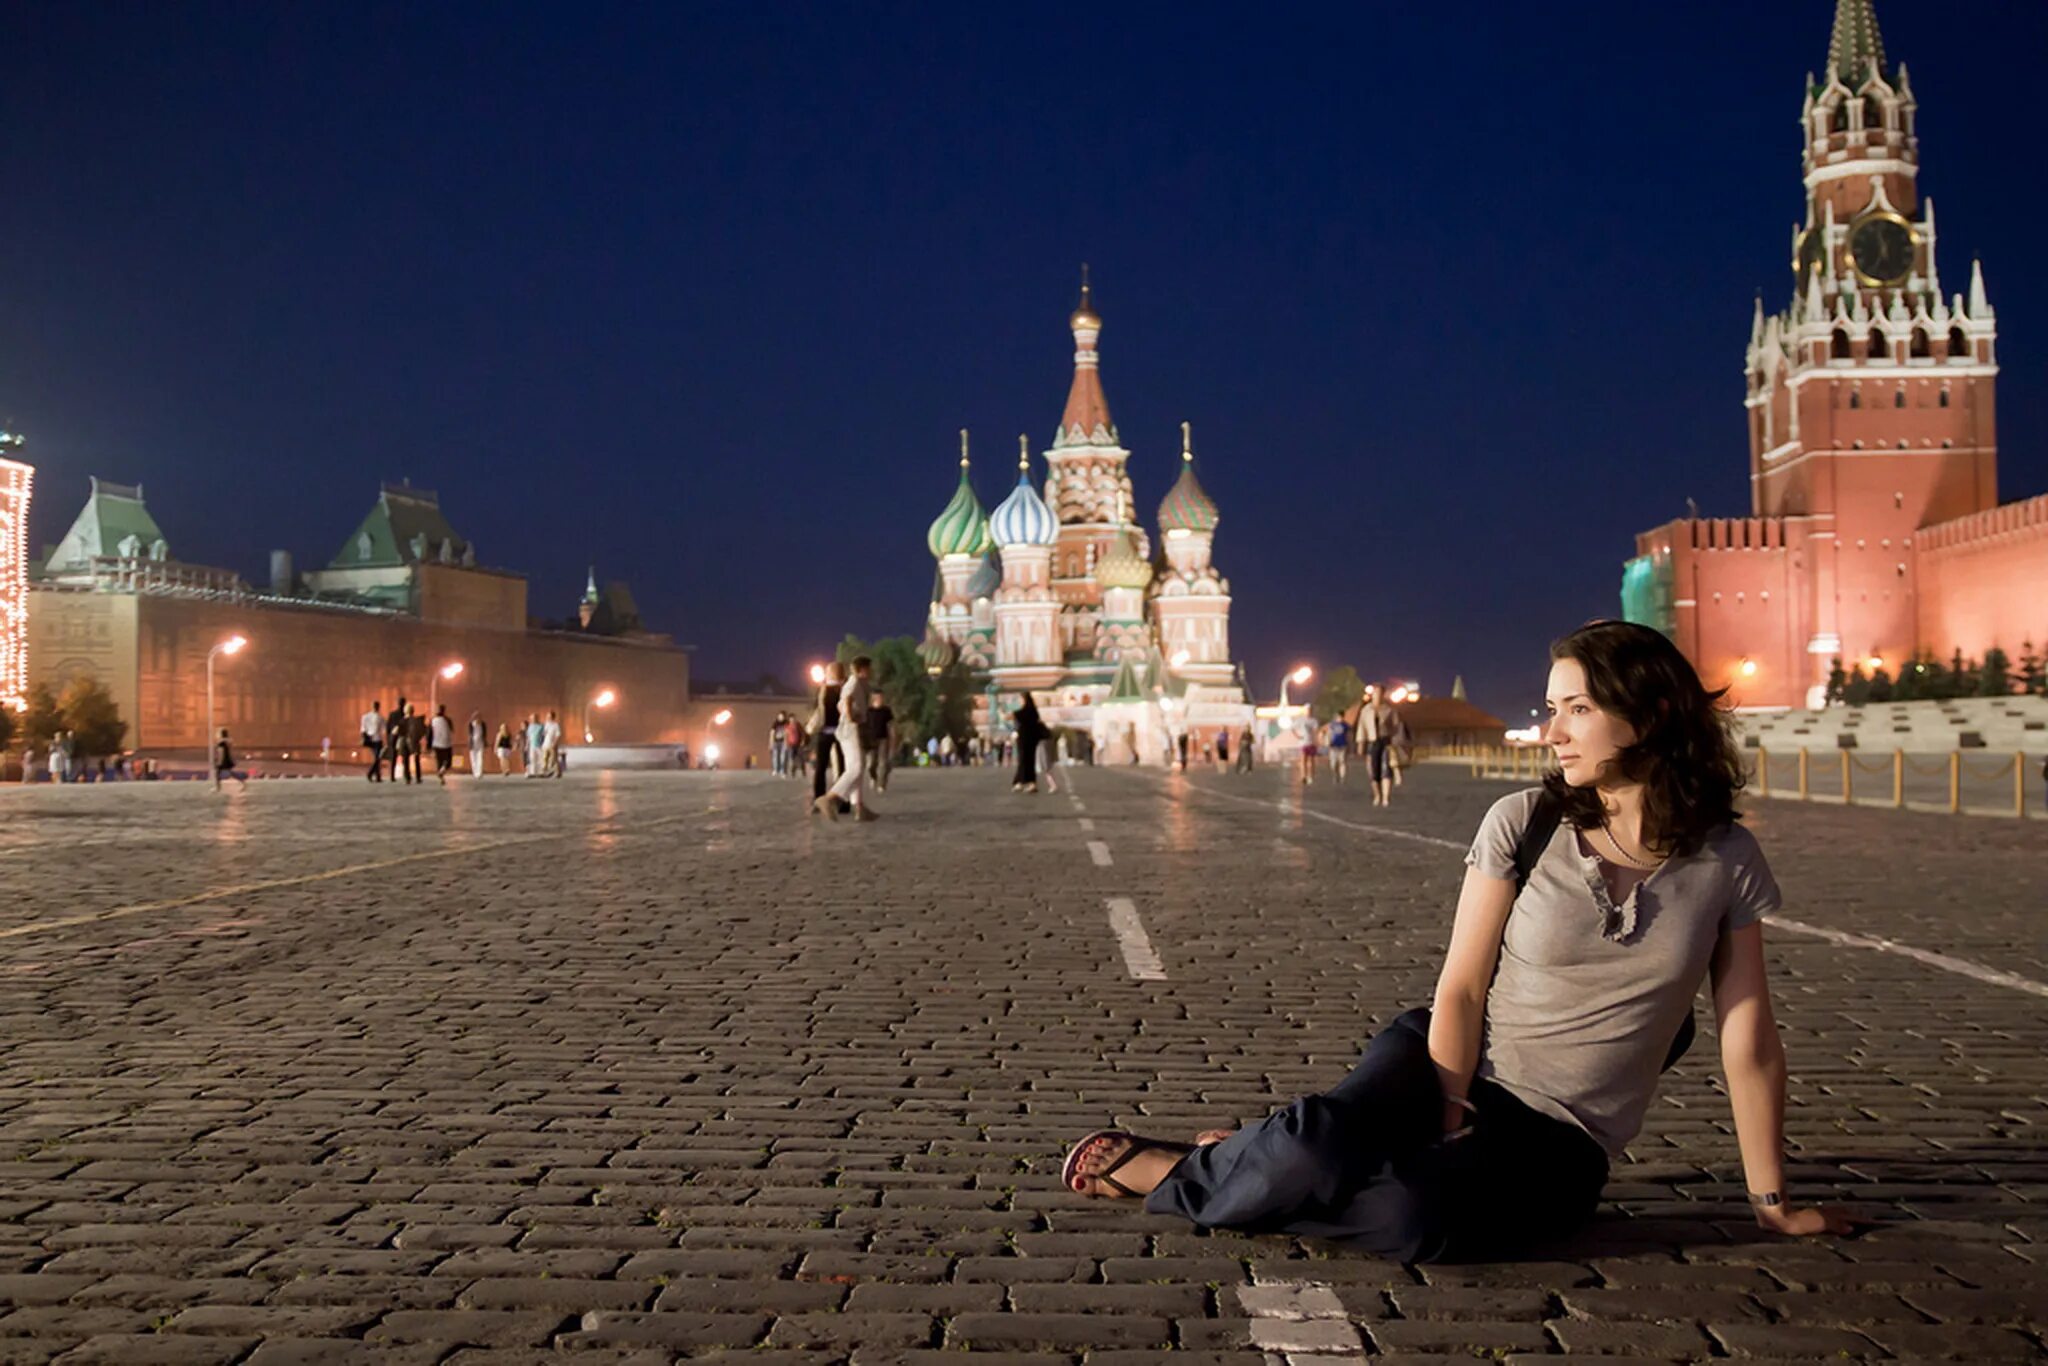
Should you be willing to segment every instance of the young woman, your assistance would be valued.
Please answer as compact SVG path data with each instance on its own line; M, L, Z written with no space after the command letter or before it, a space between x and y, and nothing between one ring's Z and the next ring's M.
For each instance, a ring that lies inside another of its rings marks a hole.
M509 774L514 750L514 741L509 723L500 723L495 740L495 748L500 776Z
M1031 693L1025 692L1014 715L1016 766L1013 782L1013 792L1038 792L1037 765L1040 743L1050 733L1042 720Z
M1516 1254L1583 1221L1594 1211L1611 1162L1635 1136L1702 979L1711 976L1723 1065L1751 1204L1762 1227L1785 1234L1842 1233L1852 1225L1840 1211L1790 1205L1783 1187L1784 1052L1771 1011L1759 919L1780 906L1779 892L1756 840L1734 820L1744 771L1710 693L1667 638L1647 627L1599 621L1553 646L1547 735L1562 772L1494 804L1475 839L1432 1009L1409 1010L1376 1037L1346 1080L1238 1132L1210 1131L1188 1146L1108 1130L1088 1136L1070 1152L1062 1178L1082 1195L1142 1197L1149 1212L1179 1214L1201 1225L1339 1239L1406 1261ZM1557 824L1528 850L1526 885L1517 893L1519 847L1533 817Z

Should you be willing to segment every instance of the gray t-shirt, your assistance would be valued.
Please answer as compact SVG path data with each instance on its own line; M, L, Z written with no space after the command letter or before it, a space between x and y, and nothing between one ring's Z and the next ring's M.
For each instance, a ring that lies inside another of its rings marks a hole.
M1508 917L1486 1006L1485 1029L1477 1075L1490 1078L1540 1112L1580 1125L1613 1157L1637 1134L1655 1090L1663 1061L1708 972L1714 947L1722 933L1750 925L1782 905L1781 894L1753 834L1739 825L1724 826L1691 856L1671 859L1615 905L1601 876L1598 860L1581 851L1577 831L1561 821ZM1504 797L1489 810L1465 861L1491 877L1514 879L1514 848L1541 791L1533 788Z

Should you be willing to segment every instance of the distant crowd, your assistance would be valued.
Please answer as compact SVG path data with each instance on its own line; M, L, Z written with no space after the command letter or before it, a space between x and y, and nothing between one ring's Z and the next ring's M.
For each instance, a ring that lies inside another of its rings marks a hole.
M422 757L431 755L435 779L443 786L454 769L457 735L445 704L436 704L432 716L422 716L415 706L399 696L387 715L375 700L360 719L362 743L369 756L367 781L422 784ZM567 766L562 729L557 712L549 711L544 720L535 712L522 723L500 722L494 734L479 712L471 711L465 732L471 777L482 779L494 754L499 775L523 774L526 778L562 777Z

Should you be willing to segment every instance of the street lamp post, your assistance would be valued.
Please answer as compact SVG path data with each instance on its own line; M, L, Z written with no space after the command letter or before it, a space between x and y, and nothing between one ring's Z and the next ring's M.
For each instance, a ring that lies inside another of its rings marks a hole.
M722 709L711 717L704 729L702 746L700 752L708 766L715 768L720 757L720 748L712 739L715 728L728 724L732 719L733 713L728 709Z
M1283 677L1280 692L1280 705L1283 710L1289 705L1288 687L1290 683L1298 685L1307 683L1313 675L1312 667L1304 664Z
M590 702L595 708L603 709L611 707L617 700L617 693L612 688L603 688L591 697ZM594 743L594 734L591 728L591 719L587 708L586 710L584 732L584 741L586 745Z
M438 683L443 679L453 680L464 672L465 666L462 661L452 661L438 668L430 680L430 691L429 718L438 713Z
M245 637L237 634L221 641L211 648L206 659L207 710L206 741L207 760L213 788L218 791L221 785L220 769L215 757L216 727L216 708L214 674L214 660L223 654L231 656L240 652L248 643Z

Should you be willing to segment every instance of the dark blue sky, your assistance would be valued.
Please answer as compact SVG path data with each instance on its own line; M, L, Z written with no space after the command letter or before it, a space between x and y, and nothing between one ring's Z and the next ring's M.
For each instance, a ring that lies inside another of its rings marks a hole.
M1193 420L1204 479L1223 512L1216 554L1235 591L1234 643L1264 694L1297 657L1448 687L1454 672L1506 716L1539 697L1547 638L1615 605L1631 534L1698 501L1710 514L1747 512L1741 366L1753 293L1785 303L1789 227L1800 213L1799 81L1825 57L1831 0L1656 4L1059 7L10 5L0 10L0 419L28 432L38 468L37 540L57 538L94 475L142 483L179 557L261 576L272 545L314 565L334 553L387 477L432 487L487 561L529 573L536 612L566 613L589 560L632 584L650 621L697 646L700 677L790 674L842 633L919 633L932 571L922 538L952 484L956 428L975 430L984 502L1003 496L1019 430L1048 445L1066 392L1077 262L1094 263L1107 388L1147 520L1173 474L1179 420ZM1946 284L1957 290L1981 253L2000 323L2003 496L2048 490L2048 274L2041 270L2040 72L2048 5L1879 3L1888 51L1911 65Z

